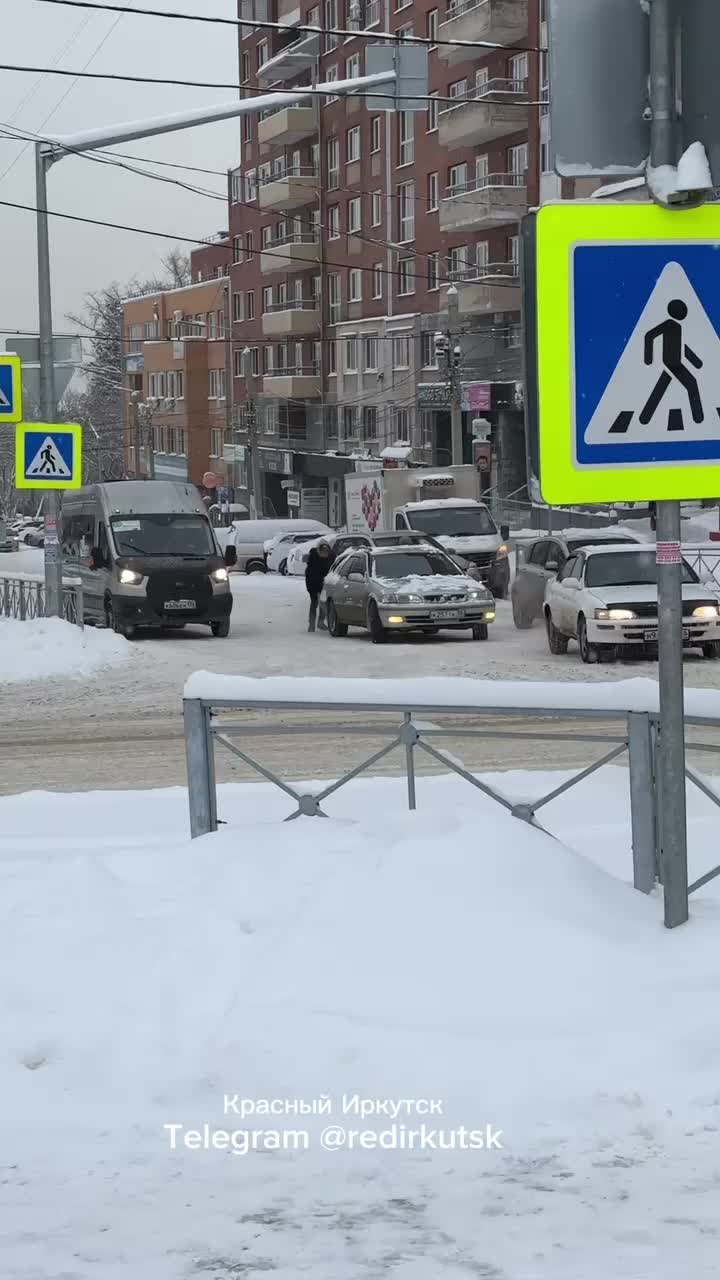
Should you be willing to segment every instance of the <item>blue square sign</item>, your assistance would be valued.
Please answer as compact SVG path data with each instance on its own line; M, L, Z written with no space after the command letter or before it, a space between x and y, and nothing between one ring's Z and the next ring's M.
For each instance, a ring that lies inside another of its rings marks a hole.
M16 429L16 486L20 489L78 489L82 483L82 428L76 424L34 424L19 424Z
M21 421L23 415L21 365L20 357L13 355L0 355L0 422L15 423Z

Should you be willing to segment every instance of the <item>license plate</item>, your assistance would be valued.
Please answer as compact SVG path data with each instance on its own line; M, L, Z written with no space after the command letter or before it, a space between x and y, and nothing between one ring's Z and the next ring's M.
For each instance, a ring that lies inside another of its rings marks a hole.
M656 628L655 630L646 630L644 633L644 639L646 643L656 643L658 640L658 632ZM689 639L689 629L685 628L682 631L682 638L684 642Z
M164 602L164 610L196 610L196 601L188 599L180 599L178 600L170 600Z
M436 620L448 620L446 621L458 620L462 617L461 612L457 610L447 611L440 611L436 610L430 612L431 619Z

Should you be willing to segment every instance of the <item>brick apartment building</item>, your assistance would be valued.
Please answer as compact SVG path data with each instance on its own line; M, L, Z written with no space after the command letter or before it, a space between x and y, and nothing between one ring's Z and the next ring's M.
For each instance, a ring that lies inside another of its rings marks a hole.
M125 433L128 474L168 479L187 479L201 487L207 472L215 474L221 487L227 482L226 442L230 425L229 374L231 359L229 319L229 244L225 233L191 255L192 285L129 299L123 303L125 375ZM139 466L135 454L135 433L133 395L140 394L138 409L141 443Z

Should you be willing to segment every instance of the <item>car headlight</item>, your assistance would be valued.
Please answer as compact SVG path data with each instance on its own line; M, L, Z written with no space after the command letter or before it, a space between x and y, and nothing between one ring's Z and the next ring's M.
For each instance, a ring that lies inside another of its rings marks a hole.
M611 621L628 621L636 619L637 615L634 611L628 609L617 608L597 609L593 612L596 620Z
M397 593L389 592L382 592L379 598L382 603L390 604L391 603L399 603L399 598Z
M227 568L221 567L211 572L210 576L212 581L216 583L220 583L227 582L229 579Z
M506 558L509 553L507 544L502 544L497 550L495 554L497 559Z
M486 601L492 598L489 592L482 590L471 590L468 593L467 599L474 601Z
M422 598L420 595L412 593L402 593L397 597L400 603L422 603Z
M720 607L713 605L702 605L694 609L692 616L697 618L712 619L717 619L720 615Z
M135 586L141 584L143 580L143 575L129 569L122 569L120 573L120 583L123 585L131 585Z

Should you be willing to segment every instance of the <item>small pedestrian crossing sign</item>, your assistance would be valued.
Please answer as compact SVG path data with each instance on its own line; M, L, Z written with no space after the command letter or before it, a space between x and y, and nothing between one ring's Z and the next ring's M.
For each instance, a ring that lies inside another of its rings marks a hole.
M20 356L0 353L0 424L5 423L15 424L21 421L23 416L22 389L22 373Z
M538 267L537 290L541 490L550 503L635 501L716 496L720 491L720 206L672 212L652 205L596 205L548 206L538 214ZM565 338L567 349L557 351Z
M82 427L76 424L52 424L24 423L18 425L16 437L16 485L18 489L78 489L82 483Z

